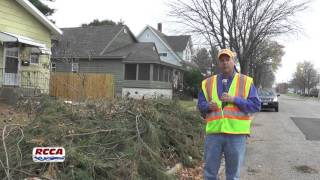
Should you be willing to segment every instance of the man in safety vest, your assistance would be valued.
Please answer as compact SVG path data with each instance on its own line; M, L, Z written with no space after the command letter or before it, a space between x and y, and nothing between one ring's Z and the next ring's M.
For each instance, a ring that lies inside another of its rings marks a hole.
M205 152L205 165L204 174L205 180L217 180L218 173L222 156L223 153L225 158L226 178L228 180L240 180L240 169L244 159L246 144L246 139L250 132L252 113L260 111L261 103L251 77L237 73L235 66L235 53L228 49L221 49L218 54L218 60L217 64L221 74L211 76L202 82L202 91L200 91L198 98L198 107L201 113L205 115L206 125Z

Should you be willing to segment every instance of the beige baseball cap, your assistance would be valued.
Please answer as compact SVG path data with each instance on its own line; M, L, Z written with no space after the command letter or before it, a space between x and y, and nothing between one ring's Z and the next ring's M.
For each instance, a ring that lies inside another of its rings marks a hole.
M221 49L218 54L218 58L219 60L220 56L224 54L229 56L230 58L234 58L236 55L237 54L229 49Z

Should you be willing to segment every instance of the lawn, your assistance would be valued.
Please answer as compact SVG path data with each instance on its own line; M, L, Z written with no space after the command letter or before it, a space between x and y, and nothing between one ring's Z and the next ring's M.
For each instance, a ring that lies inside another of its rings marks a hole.
M197 107L196 107L197 105L197 101L195 100L180 100L179 102L182 107L190 111L197 111Z

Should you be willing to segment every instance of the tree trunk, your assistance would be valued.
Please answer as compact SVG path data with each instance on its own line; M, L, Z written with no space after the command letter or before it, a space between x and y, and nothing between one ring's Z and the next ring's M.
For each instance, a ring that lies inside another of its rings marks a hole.
M241 59L244 57L239 57L239 60L241 69L241 73L245 75L248 75L249 71L249 64L248 60Z

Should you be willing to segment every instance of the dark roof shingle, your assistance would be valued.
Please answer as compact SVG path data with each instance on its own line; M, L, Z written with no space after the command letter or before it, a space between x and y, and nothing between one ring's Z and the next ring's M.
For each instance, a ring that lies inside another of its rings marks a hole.
M126 58L122 61L128 62L132 61L133 62L159 62L160 60L160 58L156 49L154 43L146 42L141 42L137 43L133 43L124 47L118 49L111 52L106 52L108 53L103 54L103 56L122 56Z
M122 25L103 25L105 26L100 26L69 28L62 28L63 34L58 42L54 45L52 49L53 57L66 57L64 56L81 57L98 56L103 50L112 40L119 32L124 26Z
M182 52L186 47L191 36L189 35L181 35L179 36L165 36L166 39L168 43L173 50L173 51L178 52Z

